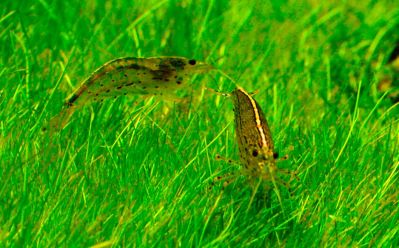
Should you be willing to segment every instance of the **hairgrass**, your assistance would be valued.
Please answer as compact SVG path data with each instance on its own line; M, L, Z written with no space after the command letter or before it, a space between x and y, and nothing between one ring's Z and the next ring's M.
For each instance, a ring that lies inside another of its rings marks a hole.
M398 39L399 9L394 1L331 2L305 1L247 1L129 1L111 2L91 1L5 1L0 3L0 174L0 244L7 246L191 246L211 247L216 246L391 246L399 243L398 182L398 153L399 141L398 108L382 93L377 90L378 75ZM279 153L289 153L290 160L279 163L279 167L297 170L300 181L292 184L292 195L284 188L254 195L246 180L238 180L224 190L220 187L209 188L215 176L227 170L234 171L240 168L213 159L217 153L238 160L238 149L234 135L232 104L230 100L203 90L204 86L227 92L234 88L234 84L217 72L195 77L190 87L177 93L183 98L182 102L137 96L120 98L88 106L76 112L64 130L53 133L41 131L50 118L58 114L66 97L95 69L111 59L128 56L145 57L166 55L190 57L209 62L229 75L248 91L260 91L254 97L263 108Z

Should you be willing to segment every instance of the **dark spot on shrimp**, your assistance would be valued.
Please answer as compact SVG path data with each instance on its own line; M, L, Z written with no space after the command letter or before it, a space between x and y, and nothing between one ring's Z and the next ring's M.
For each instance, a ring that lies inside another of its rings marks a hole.
M134 84L132 81L131 83L125 84L125 86L130 86Z
M183 69L185 66L186 65L184 60L183 60L179 58L170 58L169 61L170 65L171 65L175 68Z
M179 86L182 82L181 81L177 81L177 83Z
M175 68L174 68L168 64L160 64L158 70L150 70L150 72L152 75L154 80L163 80L172 76L172 72L173 73L176 71Z
M119 90L122 89L123 86L118 86L119 87L115 88Z
M110 91L110 89L106 90L107 93L111 92Z

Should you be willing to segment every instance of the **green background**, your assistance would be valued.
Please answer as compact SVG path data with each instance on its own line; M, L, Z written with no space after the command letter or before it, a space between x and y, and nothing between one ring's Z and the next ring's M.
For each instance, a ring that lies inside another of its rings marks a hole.
M0 7L0 246L74 246L201 247L284 246L288 247L389 246L399 245L398 180L399 167L398 154L399 140L398 105L394 105L384 92L377 91L378 75L386 69L385 64L399 37L399 8L396 1L215 1L48 1L16 1L2 0ZM224 173L239 171L239 166L214 159L217 154L239 161L238 149L234 135L233 108L230 98L203 89L207 87L223 92L230 92L236 86L218 71L194 76L187 87L175 93L180 102L174 100L137 96L122 97L88 105L75 113L62 132L41 132L42 127L61 111L65 99L88 76L103 63L118 57L146 57L167 55L193 58L210 63L235 80L249 92L259 91L254 97L265 112L279 153L289 155L289 160L278 163L279 167L297 171L300 180L291 182L291 193L283 187L255 194L245 178L240 178L224 189L219 182L211 187L215 177Z

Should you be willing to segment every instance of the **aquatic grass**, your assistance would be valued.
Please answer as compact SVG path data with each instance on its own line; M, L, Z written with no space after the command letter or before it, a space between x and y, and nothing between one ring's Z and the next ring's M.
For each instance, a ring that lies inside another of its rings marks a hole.
M2 1L0 11L0 243L4 246L138 246L142 247L197 246L205 247L278 246L296 247L333 246L393 246L399 243L398 214L398 104L394 105L384 92L378 92L378 76L398 40L399 10L395 1L332 2L300 1L283 2L279 1L161 1L107 2L44 1ZM236 85L217 71L191 79L192 88L176 92L181 101L137 96L120 98L86 106L72 116L69 124L59 133L42 132L42 127L62 109L64 101L94 69L117 57L145 57L162 55L191 57L210 63L228 75L249 92L259 91L254 97L265 112L279 153L289 155L289 159L278 164L282 167L298 171L299 181L292 184L292 194L284 188L279 189L282 201L278 201L275 191L260 193L254 195L246 180L242 178L224 189L219 184L211 188L213 178L223 172L239 170L239 166L215 160L216 153L239 161L238 148L235 139L231 99L202 89L206 87L229 93Z

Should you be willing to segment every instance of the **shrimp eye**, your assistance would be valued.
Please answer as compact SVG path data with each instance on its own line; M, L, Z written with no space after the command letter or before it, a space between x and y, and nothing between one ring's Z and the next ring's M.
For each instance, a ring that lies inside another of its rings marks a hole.
M191 65L195 65L196 64L196 60L192 59L187 62Z
M254 156L252 157L257 157L258 155L258 151L257 150L253 150L252 155Z

